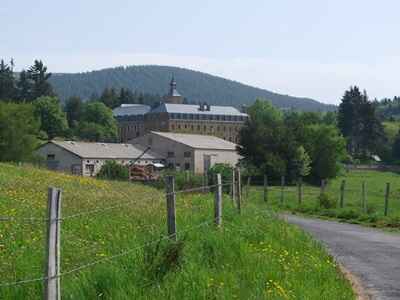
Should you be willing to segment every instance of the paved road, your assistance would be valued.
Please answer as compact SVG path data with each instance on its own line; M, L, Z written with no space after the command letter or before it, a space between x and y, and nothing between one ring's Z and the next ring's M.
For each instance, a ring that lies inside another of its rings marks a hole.
M288 221L299 226L326 245L331 254L349 271L358 278L368 294L374 299L400 299L400 234L388 233L377 230L356 225L340 223L331 221L304 218L290 215L285 215Z

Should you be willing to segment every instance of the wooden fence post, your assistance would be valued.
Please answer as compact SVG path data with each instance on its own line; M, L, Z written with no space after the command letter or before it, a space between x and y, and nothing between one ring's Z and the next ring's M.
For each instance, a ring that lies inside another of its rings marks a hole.
M298 204L301 205L302 203L303 194L302 179L303 178L299 177L298 182Z
M344 206L344 197L345 187L346 181L344 180L342 180L340 188L340 208L343 208Z
M284 200L284 194L285 180L285 176L281 176L281 190L280 203L283 204Z
M362 208L365 214L367 211L367 205L366 188L366 183L364 180L362 183Z
M52 187L48 189L48 203L47 207L48 211L47 232L46 248L47 254L46 272L45 275L46 279L45 284L45 291L44 300L61 300L60 287L60 236L61 214L61 210L62 190Z
M235 198L236 191L235 180L235 170L233 167L232 171L232 175L231 190L231 198L233 202L234 203L236 199Z
M166 191L167 213L167 225L168 235L171 239L175 241L177 240L176 227L176 210L175 206L176 206L175 184L175 180L174 176L167 176L166 179Z
M217 187L215 193L215 200L214 211L215 223L217 226L221 226L222 222L222 189L221 174L217 174L216 177L216 181Z
M323 195L325 192L325 188L326 182L323 178L321 181L320 194L321 195Z
M240 168L237 168L237 200L237 208L240 215L241 211L241 200L242 196L241 187L241 179Z
M248 176L247 180L246 193L246 200L248 199L249 195L250 186L251 182L251 176Z
M268 176L266 175L264 175L264 201L267 202L268 202Z
M205 193L209 192L208 186L209 182L208 175L207 171L206 171L203 178L204 183L203 184L203 192Z
M385 198L385 202L384 215L387 216L388 214L389 197L390 193L390 183L386 183L386 189Z

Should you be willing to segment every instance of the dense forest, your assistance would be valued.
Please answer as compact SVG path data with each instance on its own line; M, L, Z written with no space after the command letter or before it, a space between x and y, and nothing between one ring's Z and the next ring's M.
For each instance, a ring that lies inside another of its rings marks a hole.
M326 105L311 99L294 97L286 95L282 95L222 78L199 72L181 68L165 66L131 66L127 67L119 67L83 73L69 74L55 74L50 78L50 82L62 101L67 99L72 96L78 96L83 99L90 99L95 98L101 95L105 88L113 88L118 89L125 88L142 93L157 95L164 95L168 90L168 86L173 74L178 84L178 90L185 97L189 103L197 103L200 101L206 101L212 104L240 106L244 104L248 105L253 103L256 98L268 99L274 105L279 108L289 109L291 108L304 111L327 111L334 110L335 106Z

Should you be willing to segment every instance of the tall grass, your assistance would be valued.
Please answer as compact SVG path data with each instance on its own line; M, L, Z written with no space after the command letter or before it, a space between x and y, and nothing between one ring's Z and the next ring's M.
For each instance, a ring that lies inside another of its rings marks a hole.
M213 194L180 194L177 198L177 215L178 243L165 239L165 200L161 192L146 186L117 182L110 182L71 176L40 170L0 164L0 215L14 216L17 220L10 222L0 222L0 283L43 276L44 246L44 222L25 222L17 218L30 216L45 217L47 185L63 188L63 217L67 217L62 223L61 273L65 273L78 267L100 260L99 263L61 277L61 290L63 299L285 299L354 299L350 285L337 270L335 263L325 252L323 248L303 232L279 219L259 201L245 202L240 216L227 195L223 200L223 226L217 229L213 224ZM38 299L42 294L43 282L34 282L29 284L0 288L0 299ZM89 215L67 218L75 214L122 204L126 206ZM128 250L133 249L125 255L109 260L100 261Z

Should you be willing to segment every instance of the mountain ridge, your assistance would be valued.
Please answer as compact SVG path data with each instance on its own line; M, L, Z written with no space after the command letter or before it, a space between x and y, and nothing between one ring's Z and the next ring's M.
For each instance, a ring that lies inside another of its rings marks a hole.
M194 103L205 101L215 105L232 105L238 107L242 105L249 105L254 102L257 97L271 101L273 105L283 109L294 109L308 111L327 111L334 110L335 106L322 103L310 98L284 95L242 83L238 81L224 78L199 71L178 67L155 65L130 65L77 73L54 73L50 80L56 92L63 101L72 96L78 96L84 99L88 99L94 94L99 95L106 88L127 88L145 93L163 95L167 92L172 75L177 82L177 89L189 102Z

